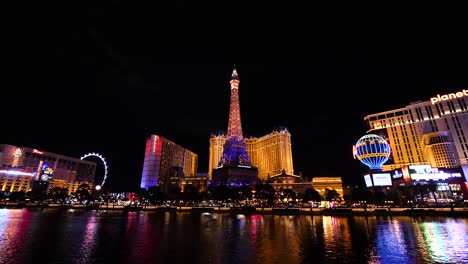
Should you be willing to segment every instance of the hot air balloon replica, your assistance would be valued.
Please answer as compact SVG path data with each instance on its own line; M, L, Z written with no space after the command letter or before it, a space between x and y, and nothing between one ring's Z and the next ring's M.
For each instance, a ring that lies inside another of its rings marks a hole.
M358 159L360 162L369 167L370 171L373 172L382 171L382 165L388 160L391 153L391 148L387 141L382 137L378 135L374 134L368 134L361 137L356 143L353 147L353 151L354 157Z

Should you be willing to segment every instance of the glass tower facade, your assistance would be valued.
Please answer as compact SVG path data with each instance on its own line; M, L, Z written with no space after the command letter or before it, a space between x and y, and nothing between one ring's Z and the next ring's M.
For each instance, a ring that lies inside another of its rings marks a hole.
M174 176L174 174L178 174L178 177L193 176L197 176L198 162L198 155L167 139L161 136L155 135L151 135L147 140L146 145L141 182L140 187L147 189L152 186L166 185L170 184L170 178Z

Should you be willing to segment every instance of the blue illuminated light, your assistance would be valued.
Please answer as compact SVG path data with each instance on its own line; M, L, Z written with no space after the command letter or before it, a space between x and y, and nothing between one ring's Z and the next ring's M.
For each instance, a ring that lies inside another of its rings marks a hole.
M227 139L224 146L223 153L218 165L220 166L229 165L239 165L250 166L251 162L248 155L244 141L235 137Z
M44 170L50 165L46 162L44 162L42 168L42 170Z
M372 170L382 170L382 165L388 160L391 153L391 149L390 146L384 138L380 136L373 134L369 134L362 137L356 142L355 146L355 154L358 159Z

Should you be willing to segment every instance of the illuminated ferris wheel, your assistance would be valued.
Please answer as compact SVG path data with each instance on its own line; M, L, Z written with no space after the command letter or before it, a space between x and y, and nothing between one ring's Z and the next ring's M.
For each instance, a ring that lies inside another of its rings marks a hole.
M89 157L95 157L99 158L102 162L104 166L104 176L102 181L100 185L101 188L105 183L107 178L108 168L107 163L104 157L98 153L89 153L87 154L86 154L80 158L82 160Z

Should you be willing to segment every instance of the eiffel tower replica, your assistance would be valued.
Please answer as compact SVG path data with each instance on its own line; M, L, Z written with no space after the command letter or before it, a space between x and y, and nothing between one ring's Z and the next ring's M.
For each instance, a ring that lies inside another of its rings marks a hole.
M223 153L217 167L212 170L212 180L211 184L216 185L229 185L233 186L248 185L256 184L258 177L258 168L251 165L251 162L247 152L246 146L243 137L240 114L239 99L239 94L238 90L240 81L234 64L234 67L230 80L231 87L230 107L228 127L226 138L226 141L223 147Z

